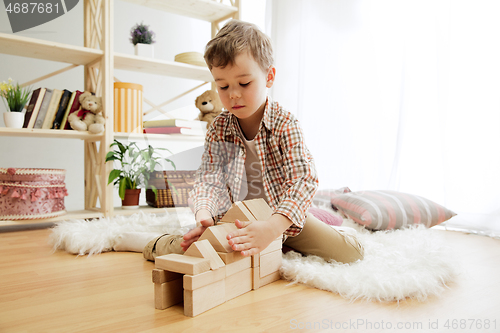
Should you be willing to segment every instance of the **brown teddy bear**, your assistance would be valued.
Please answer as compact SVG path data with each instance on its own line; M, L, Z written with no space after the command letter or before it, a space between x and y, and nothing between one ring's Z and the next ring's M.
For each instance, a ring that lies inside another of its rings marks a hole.
M201 111L197 119L201 121L207 121L207 128L209 127L213 120L218 114L222 112L223 106L217 92L212 90L208 90L196 98L195 103L196 107Z
M94 96L89 92L84 92L79 97L80 109L72 113L68 117L68 121L72 129L80 131L88 131L93 134L101 134L104 130L105 119L103 115L102 98Z

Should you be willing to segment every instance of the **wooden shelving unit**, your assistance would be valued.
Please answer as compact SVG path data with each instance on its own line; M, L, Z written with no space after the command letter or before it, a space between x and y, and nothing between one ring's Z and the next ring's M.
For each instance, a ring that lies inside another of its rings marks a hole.
M172 77L183 78L208 82L213 80L210 72L207 68L171 61L154 59L116 53L114 56L115 69L119 69L166 76Z
M85 66L101 60L104 51L91 48L74 46L55 42L50 42L27 37L19 36L11 34L0 33L0 52L5 54L59 62Z
M185 16L211 22L218 22L227 19L231 17L236 18L239 11L239 1L231 1L231 6L223 4L222 1L210 0L129 0L124 0L124 1L136 4L154 9Z
M72 131L62 131L46 129L22 129L0 128L0 136L23 137L53 138L74 139L78 139L92 141L98 141L102 140L103 135L90 134L86 132Z
M203 142L205 136L189 135L173 134L169 135L145 133L146 134L132 133L115 133L114 136L116 139L137 140L135 141L144 140L150 140L173 141L190 141Z
M117 214L133 214L138 210L125 210L113 207L113 197L114 193L112 185L107 185L108 174L112 168L112 163L104 163L105 156L115 136L130 138L131 134L113 133L113 79L114 69L118 69L209 82L213 80L208 68L170 61L145 58L116 53L112 50L113 40L113 0L84 0L84 46L77 46L47 41L4 33L0 33L0 53L18 56L70 64L68 68L44 76L29 82L31 84L78 66L84 66L84 89L95 93L103 98L103 106L106 111L106 130L104 134L96 135L74 131L0 128L0 136L44 138L77 139L85 141L85 210L70 212L64 216L51 219L12 221L0 221L0 226L19 224L56 222L62 220L75 218L84 219L113 216ZM212 37L217 32L221 23L230 18L239 18L240 0L228 0L229 4L222 3L224 0L125 0L125 1L159 10L212 22ZM149 212L160 212L165 210L148 207L140 207L140 209ZM202 137L183 137L182 140L202 140ZM161 138L164 136L148 134L146 138ZM137 135L138 139L146 137L144 135Z

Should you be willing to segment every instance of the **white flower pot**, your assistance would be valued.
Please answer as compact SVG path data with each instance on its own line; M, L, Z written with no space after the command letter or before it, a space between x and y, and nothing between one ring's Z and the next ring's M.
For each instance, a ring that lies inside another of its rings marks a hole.
M5 126L11 128L23 128L25 116L25 114L21 112L4 112L3 115Z
M137 56L154 58L154 46L151 44L145 44L139 43L135 45L135 55Z

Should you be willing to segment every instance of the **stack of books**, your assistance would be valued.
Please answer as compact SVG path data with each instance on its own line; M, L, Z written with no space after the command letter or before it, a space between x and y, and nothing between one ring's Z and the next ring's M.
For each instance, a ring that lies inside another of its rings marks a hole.
M80 109L79 96L82 92L77 90L73 92L66 90L39 88L33 91L30 101L27 106L23 128L34 129L71 129L67 121L68 115Z
M194 120L174 119L162 119L160 120L152 120L143 122L143 132L151 134L180 134L187 135L204 136L206 133L207 122L205 121Z

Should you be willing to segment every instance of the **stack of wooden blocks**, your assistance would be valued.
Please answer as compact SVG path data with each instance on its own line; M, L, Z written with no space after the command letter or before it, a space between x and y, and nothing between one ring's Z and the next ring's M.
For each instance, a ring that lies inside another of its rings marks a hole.
M239 252L234 252L228 242L226 237L229 232L238 229L234 224L234 220L246 221L267 220L273 212L263 199L255 199L235 203L223 218L220 224L207 228L198 241L194 242L183 255L177 254L170 254L157 257L155 261L155 268L153 272L153 281L155 289L155 309L165 309L176 304L184 302L184 315L193 317L247 292L253 290L280 279L279 269L281 265L282 255L282 241L281 237L272 242L267 248L256 255L245 257Z

